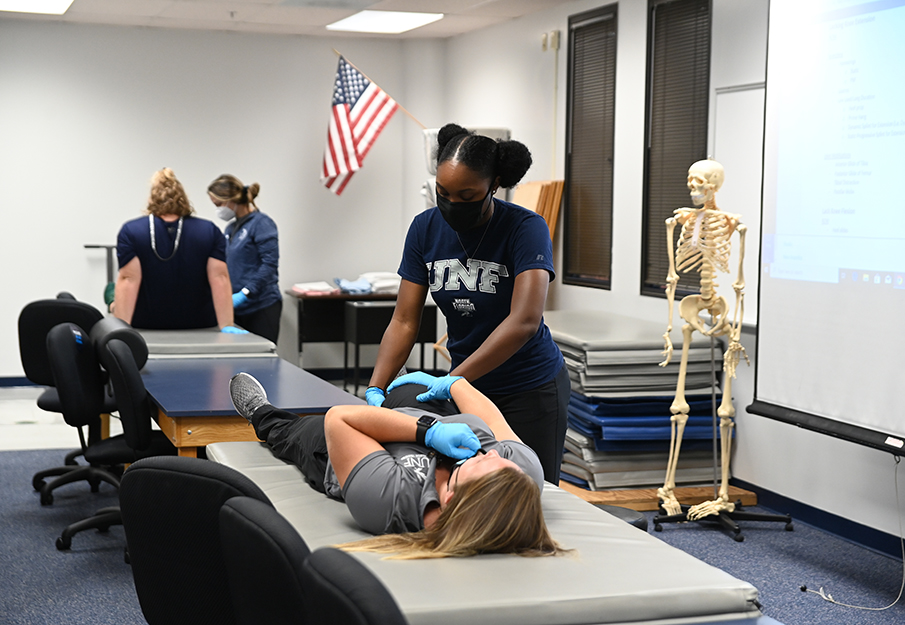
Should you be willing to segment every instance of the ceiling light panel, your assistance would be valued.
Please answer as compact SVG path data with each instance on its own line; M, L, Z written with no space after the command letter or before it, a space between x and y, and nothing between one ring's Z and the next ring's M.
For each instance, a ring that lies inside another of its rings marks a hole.
M0 11L30 13L58 15L63 15L67 10L74 0L0 0Z
M327 25L327 30L341 31L392 34L399 34L437 21L443 18L443 13L421 13L386 11L377 11L365 10L337 22Z

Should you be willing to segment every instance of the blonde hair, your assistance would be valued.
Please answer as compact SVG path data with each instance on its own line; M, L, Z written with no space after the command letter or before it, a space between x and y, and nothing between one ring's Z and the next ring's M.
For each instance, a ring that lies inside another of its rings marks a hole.
M261 187L257 182L249 186L245 186L237 177L228 174L224 174L219 177L208 186L208 193L215 199L222 202L233 202L239 205L247 204L258 208L254 201L259 193Z
M150 195L147 208L148 212L158 216L170 214L180 216L190 216L194 211L182 185L175 176L172 170L167 167L156 172L152 177Z
M529 557L560 555L568 551L559 546L549 533L544 520L539 487L526 473L511 467L505 467L497 471L457 485L453 497L432 526L417 532L382 535L336 546L347 551L363 551L394 554L389 559L420 559L468 556L493 553L512 554Z

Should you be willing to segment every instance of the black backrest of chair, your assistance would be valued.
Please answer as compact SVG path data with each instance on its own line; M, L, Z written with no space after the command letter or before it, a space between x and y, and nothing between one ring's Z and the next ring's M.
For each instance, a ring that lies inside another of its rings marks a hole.
M237 621L239 625L303 625L307 623L301 575L302 565L310 550L303 539L287 520L272 507L258 500L246 497L236 497L227 501L220 510L219 523L221 542Z
M67 424L75 427L96 424L103 409L104 394L102 372L89 337L83 329L74 323L62 323L53 327L46 335L46 348L54 385L57 389L63 416Z
M27 378L34 383L53 387L53 377L47 357L46 346L46 338L49 331L56 325L66 322L74 323L89 333L95 324L104 317L99 310L87 303L64 297L54 299L37 300L26 305L20 313L18 320L18 327L20 355L24 372Z
M124 473L120 489L120 505L135 586L143 613L149 625L173 625L205 623L232 624L236 622L230 597L228 578L220 544L219 511L223 504L232 497L245 496L270 503L263 491L248 478L234 469L203 459L174 456L156 456L135 462Z
M324 547L313 552L306 560L302 567L305 590L305 600L311 625L330 625L340 623L344 625L406 625L407 621L387 589L373 573L353 556L336 548Z
M128 323L116 317L105 317L96 323L90 332L91 339L94 344L98 354L102 354L104 345L111 340L118 339L124 342L131 350L136 364L139 370L143 368L148 358L148 348L144 337Z
M152 419L150 401L132 350L124 341L116 338L101 344L98 354L101 363L108 373L113 389L113 394L123 429L123 434L128 446L137 451L145 450L150 446L152 439Z

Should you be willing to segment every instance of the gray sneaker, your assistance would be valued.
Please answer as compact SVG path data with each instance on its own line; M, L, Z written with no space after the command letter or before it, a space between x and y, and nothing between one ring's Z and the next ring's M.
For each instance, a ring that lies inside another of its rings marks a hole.
M238 413L250 422L255 411L261 407L268 404L266 392L261 384L252 375L241 372L232 377L229 384L231 400Z

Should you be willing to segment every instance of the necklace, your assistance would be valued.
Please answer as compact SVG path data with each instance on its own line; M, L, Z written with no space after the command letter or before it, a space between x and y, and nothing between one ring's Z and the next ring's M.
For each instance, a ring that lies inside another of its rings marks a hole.
M151 246L153 252L158 259L165 262L171 260L175 255L178 250L180 242L183 225L183 217L179 217L177 231L173 251L169 257L165 258L161 257L157 251L156 246L155 231L154 216L149 214L149 223Z
M469 255L467 250L464 245L460 237L458 232L456 232L456 236L469 264L473 257L477 255L479 249L486 235L493 218L493 214L492 212L490 218L488 221L484 231L474 251L473 255Z

